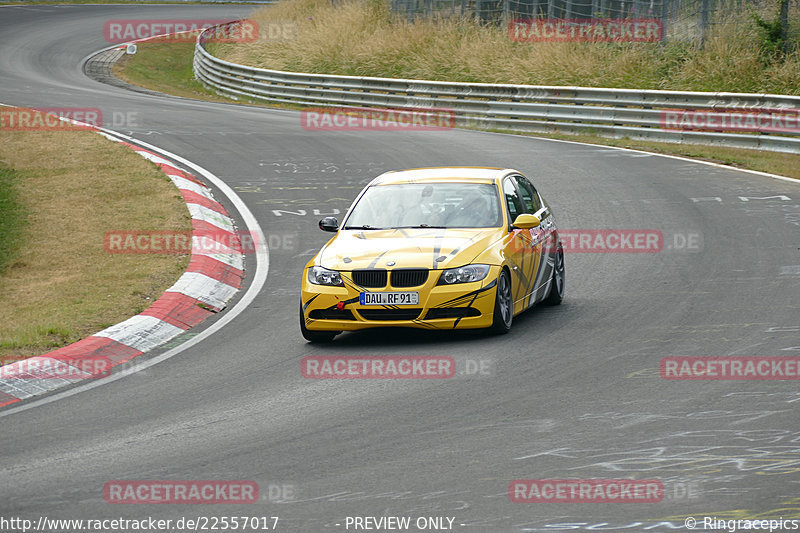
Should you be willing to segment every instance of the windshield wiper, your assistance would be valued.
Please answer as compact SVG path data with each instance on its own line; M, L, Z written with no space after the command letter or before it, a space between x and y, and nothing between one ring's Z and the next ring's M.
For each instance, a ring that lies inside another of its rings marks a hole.
M386 229L384 228L373 227L369 225L362 225L360 226L347 226L343 229L349 230L351 229L364 230L375 230Z

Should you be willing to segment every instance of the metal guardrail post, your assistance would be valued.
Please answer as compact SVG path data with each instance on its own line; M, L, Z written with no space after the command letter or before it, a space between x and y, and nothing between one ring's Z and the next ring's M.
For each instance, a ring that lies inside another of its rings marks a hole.
M700 44L702 47L705 43L709 26L709 6L710 0L700 0Z

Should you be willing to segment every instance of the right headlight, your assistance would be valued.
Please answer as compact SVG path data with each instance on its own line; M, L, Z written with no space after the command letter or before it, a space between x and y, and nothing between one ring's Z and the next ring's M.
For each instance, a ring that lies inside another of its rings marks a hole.
M313 266L308 269L308 281L313 284L319 285L336 286L343 286L342 278L339 272L319 266Z
M479 281L485 278L488 274L491 266L482 264L472 264L461 267L444 270L441 274L437 285L447 285L459 283L465 283Z

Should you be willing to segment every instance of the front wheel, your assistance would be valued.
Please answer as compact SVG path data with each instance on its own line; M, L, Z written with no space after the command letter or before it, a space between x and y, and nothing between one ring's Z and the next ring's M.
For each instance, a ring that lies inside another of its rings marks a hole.
M306 328L305 319L303 312L302 306L301 304L299 313L300 321L300 327L302 336L308 341L314 343L324 343L331 342L335 336L342 332L336 331L319 331L309 330Z
M510 276L506 270L501 270L497 280L497 287L496 298L493 315L493 323L490 329L494 334L505 334L510 331L513 319L513 302Z
M549 294L543 302L548 305L559 305L563 299L565 288L565 271L563 247L559 244L555 256L553 274L550 285Z

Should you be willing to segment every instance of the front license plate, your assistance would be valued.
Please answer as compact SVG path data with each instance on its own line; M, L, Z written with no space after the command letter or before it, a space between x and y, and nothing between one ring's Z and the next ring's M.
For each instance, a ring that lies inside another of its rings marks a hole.
M360 292L360 305L418 305L419 299L419 292Z

